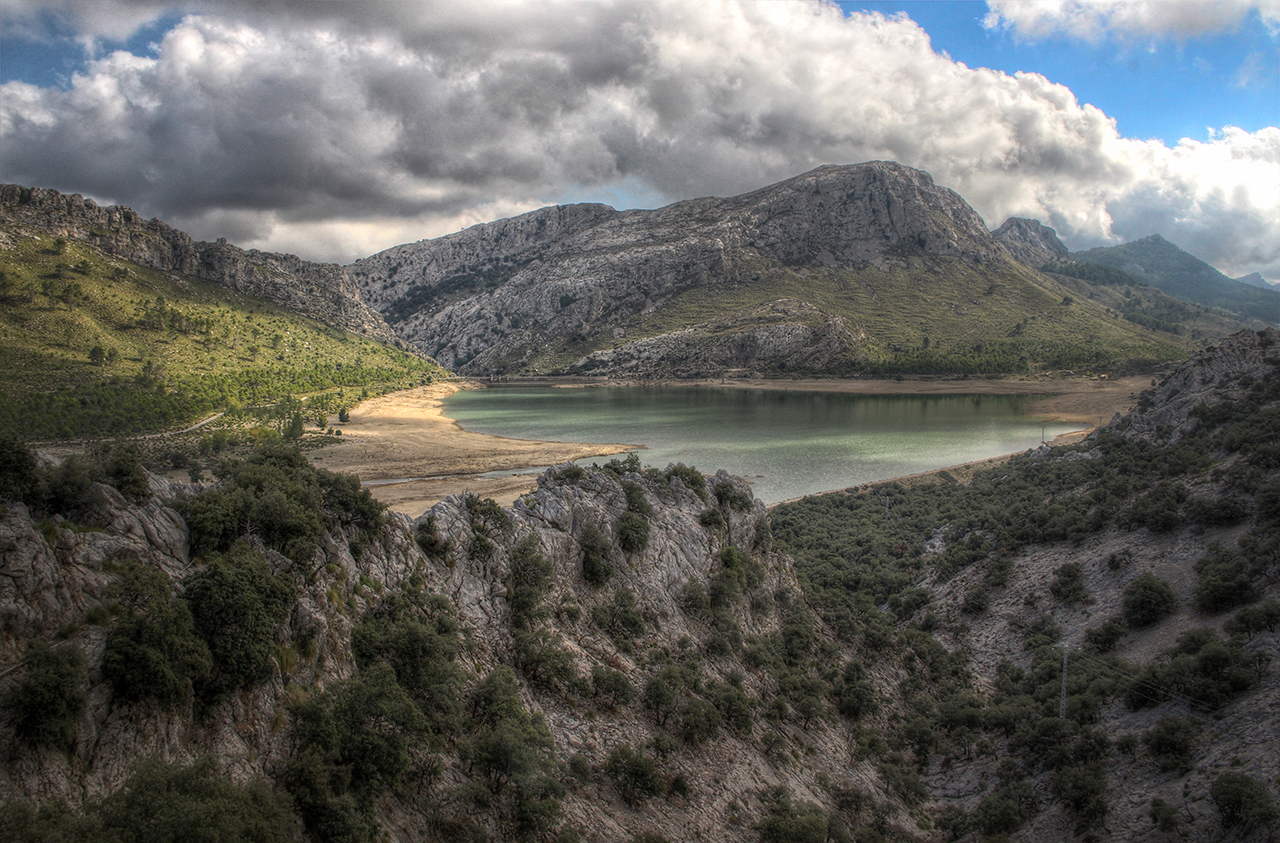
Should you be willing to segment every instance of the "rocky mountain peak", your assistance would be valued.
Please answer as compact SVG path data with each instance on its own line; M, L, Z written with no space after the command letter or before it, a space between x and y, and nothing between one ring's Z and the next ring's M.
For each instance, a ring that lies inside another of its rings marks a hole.
M877 161L854 165L829 165L737 197L687 200L654 210L617 211L598 204L553 207L479 226L446 237L398 246L349 266L364 295L405 338L446 365L472 372L537 370L550 345L574 346L574 362L624 336L634 325L685 292L739 288L788 271L894 269L914 260L960 260L973 267L1003 261L1003 255L980 217L956 192L937 186L929 174L892 162Z
M1055 230L1034 219L1011 217L992 233L1001 248L1017 260L1032 267L1039 267L1052 260L1066 258L1069 254L1069 250L1058 238Z

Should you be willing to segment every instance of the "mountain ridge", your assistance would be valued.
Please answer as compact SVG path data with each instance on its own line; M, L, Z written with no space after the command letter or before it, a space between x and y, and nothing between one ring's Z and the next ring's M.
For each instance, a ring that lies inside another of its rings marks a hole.
M736 197L691 199L654 210L615 211L600 204L549 208L439 238L395 247L349 266L370 304L382 311L403 337L444 364L469 374L560 373L589 369L598 374L635 377L715 375L733 370L822 374L925 372L956 374L1132 364L1178 357L1180 341L1147 333L1084 301L1070 311L1055 307L1070 297L1051 279L1010 259L976 212L955 191L937 185L928 174L891 161L827 166Z
M357 286L342 267L335 264L317 264L292 255L240 249L222 238L212 243L199 240L157 219L145 220L128 205L102 207L78 194L66 194L47 188L0 184L0 213L18 225L53 236L83 241L109 254L140 265L213 281L236 291L271 301L286 309L316 319L322 323L391 344L400 342L382 317L363 303Z
M1078 262L1099 264L1123 271L1156 288L1185 301L1229 311L1248 319L1255 319L1270 325L1280 324L1280 290L1264 290L1230 278L1203 261L1188 253L1157 233L1119 246L1101 247L1071 253L1070 258Z

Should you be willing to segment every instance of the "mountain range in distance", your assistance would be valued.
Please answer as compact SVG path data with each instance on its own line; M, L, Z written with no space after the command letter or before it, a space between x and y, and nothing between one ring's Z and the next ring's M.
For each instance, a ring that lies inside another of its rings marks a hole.
M478 226L448 236L395 247L350 265L365 300L384 315L400 336L446 365L467 374L593 374L627 377L766 375L1032 374L1054 370L1134 369L1181 357L1201 342L1280 317L1280 295L1237 283L1164 241L1070 254L1052 230L1032 220L1011 220L992 233L959 194L936 185L927 173L888 161L846 166L827 166L741 196L690 200L654 210L617 211L604 205L557 206ZM1085 263L1123 266L1103 281L1066 268ZM1055 273L1038 271L1053 262Z
M1037 375L1063 371L1140 371L1182 358L1221 337L1280 319L1280 292L1230 279L1157 235L1121 246L1070 253L1051 229L1033 220L1011 219L993 232L959 194L935 184L927 173L891 162L823 167L740 196L683 201L659 209L621 211L599 204L555 206L383 251L345 267L200 241L122 206L102 208L80 196L10 185L0 188L0 237L50 237L107 259L209 282L337 329L432 357L445 367L469 375L595 375L636 379L729 376ZM8 247L7 287L38 293L47 286L48 269L23 269L28 253ZM109 347L113 328L97 325L94 343ZM88 354L68 339L64 357Z

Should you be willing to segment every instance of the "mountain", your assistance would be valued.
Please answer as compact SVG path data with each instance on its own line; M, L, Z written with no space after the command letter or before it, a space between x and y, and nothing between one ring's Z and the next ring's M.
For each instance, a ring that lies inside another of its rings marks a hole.
M1280 291L1259 289L1229 278L1207 264L1184 251L1157 234L1119 246L1097 248L1070 254L1074 261L1099 264L1123 271L1179 299L1208 307L1224 310L1247 319L1255 319L1267 324L1277 324L1280 320Z
M1238 282L1270 291L1275 289L1278 285L1268 281L1259 272L1255 272L1235 279L1234 280Z
M444 237L396 247L350 265L366 301L385 315L398 334L445 365L469 374L582 372L639 377L696 376L734 372L819 374L1029 372L1047 369L1129 367L1181 357L1187 342L1146 331L1087 301L1075 301L1054 280L1011 260L971 207L958 194L935 184L929 174L887 161L850 166L827 166L739 197L695 199L655 210L616 211L603 205L555 206Z
M992 232L992 236L1010 256L1033 268L1038 268L1051 261L1067 257L1070 251L1058 238L1055 230L1044 225L1038 220L1022 218L1010 218L997 229Z
M743 479L677 465L645 469L633 455L598 467L556 466L509 509L467 494L445 500L418 518L386 515L349 479L318 469L306 455L270 444L242 461L223 460L217 485L175 486L146 473L127 448L64 468L37 464L32 453L0 439L0 825L9 840L191 838L193 816L211 839L347 841L545 840L747 841L1012 839L1264 840L1279 827L1273 746L1278 722L1280 478L1274 433L1280 408L1280 332L1234 334L1142 395L1138 408L1073 447L1037 449L1004 462L804 499L766 512Z
M0 395L0 430L39 440L132 435L188 425L220 410L265 414L269 406L306 395L291 412L306 410L306 419L353 404L363 392L407 387L444 373L439 367L392 337L384 321L353 297L355 290L339 267L310 264L293 257L242 251L226 244L201 244L157 221L144 223L128 208L102 209L83 199L50 191L0 188Z
M214 243L200 242L158 220L145 221L128 206L101 207L78 194L66 195L50 189L0 184L0 227L86 243L102 252L137 265L215 282L239 293L270 301L282 308L342 330L360 334L385 343L395 343L395 337L382 318L361 302L358 287L338 265L313 263L291 255L242 250L221 239Z

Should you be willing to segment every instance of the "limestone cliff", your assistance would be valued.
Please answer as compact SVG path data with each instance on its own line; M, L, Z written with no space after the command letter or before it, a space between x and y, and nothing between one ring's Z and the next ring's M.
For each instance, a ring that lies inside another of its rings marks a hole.
M475 227L447 237L400 246L354 263L350 268L370 304L383 312L401 335L448 366L475 373L548 367L546 347L569 337L567 364L602 345L617 349L616 357L603 353L580 361L589 368L634 374L636 359L661 360L677 371L695 361L710 371L816 362L813 355L849 360L847 345L857 345L857 327L816 327L810 314L786 314L785 307L762 301L763 316L737 310L717 314L740 324L687 323L684 336L644 327L643 322L690 289L743 290L788 267L806 276L805 267L838 269L902 267L911 259L956 259L978 267L999 265L1003 254L976 212L953 191L937 186L928 174L888 161L850 166L827 166L738 197L697 199L654 210L617 211L602 205L555 207ZM816 316L818 326L838 317L825 311ZM780 331L787 336L780 348L772 347ZM752 321L776 326L760 330ZM651 334L633 342L635 332Z
M313 263L292 255L240 249L220 239L216 243L200 242L156 219L147 221L127 206L102 207L78 194L67 195L51 189L4 185L0 187L0 213L5 221L45 235L83 241L107 253L144 266L210 280L240 292L274 302L286 309L331 326L387 342L397 339L384 320L361 301L359 289L345 270L338 265Z
M186 523L170 505L177 490L153 477L154 496L143 506L131 504L109 486L95 485L83 509L42 525L20 504L6 505L0 518L0 644L0 696L23 676L20 662L26 641L64 639L56 646L79 648L88 659L87 706L70 752L24 746L0 724L0 799L60 800L75 805L118 789L136 761L150 756L181 764L209 754L236 781L265 776L283 790L295 744L293 703L357 673L351 631L369 611L416 584L454 604L465 644L459 660L471 684L495 665L521 665L513 639L512 579L514 548L532 543L553 567L541 626L588 682L554 690L525 676L520 693L525 706L545 717L569 792L563 797L563 823L586 831L590 840L627 839L644 830L670 839L751 840L750 819L763 814L771 786L786 785L800 799L830 801L818 781L839 782L871 794L883 821L910 828L869 761L860 761L846 731L784 715L768 725L756 714L706 741L664 749L663 774L687 782L687 793L648 805L621 794L601 772L585 782L563 772L566 760L575 755L600 771L617 746L645 747L666 733L640 704L602 706L589 692L592 668L616 670L641 689L674 652L710 686L740 689L743 701L764 699L777 691L768 673L747 666L735 647L707 650L709 637L729 631L737 637L776 636L786 614L778 600L802 600L789 559L770 549L767 515L744 481L721 473L706 480L710 493L661 472L584 472L570 467L544 473L535 491L504 512L466 495L447 499L415 521L394 515L375 543L353 557L348 535L331 530L305 565L265 550L272 571L293 584L297 602L275 635L281 655L269 680L197 716L192 702L169 709L150 699L129 702L116 697L103 672L103 655L113 625L90 611L109 602L106 590L125 561L135 561L179 579L204 566L190 551ZM387 840L432 840L443 794L468 781L469 764L449 754L433 791L380 800L376 817ZM730 548L742 549L735 559L759 572L750 603L723 604L716 618L689 603L689 586L712 586ZM623 550L618 525L637 505L637 489L647 503L648 541L642 549ZM607 587L585 581L582 560L591 531L604 538L604 563L614 573ZM631 631L623 637L600 618L619 605L619 594L631 595ZM510 839L495 811L471 816L494 839ZM433 537L433 554L426 556L413 536L424 529ZM298 641L315 642L312 651L299 653Z
M1070 252L1058 238L1054 229L1043 225L1039 220L1020 218L1010 218L991 233L1003 249L1016 259L1032 267L1039 268L1050 260L1067 258Z

